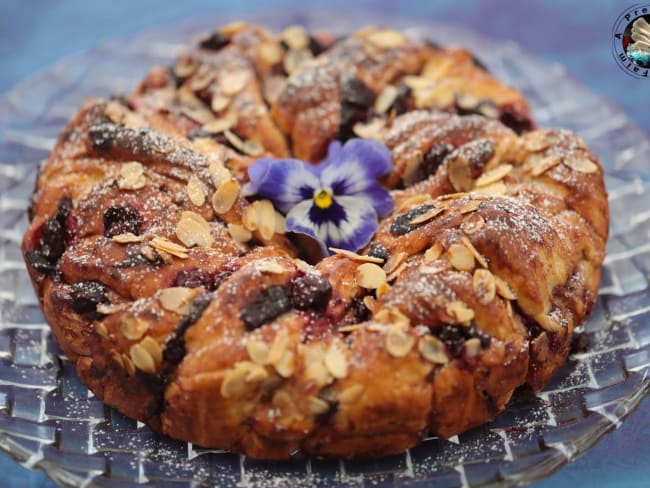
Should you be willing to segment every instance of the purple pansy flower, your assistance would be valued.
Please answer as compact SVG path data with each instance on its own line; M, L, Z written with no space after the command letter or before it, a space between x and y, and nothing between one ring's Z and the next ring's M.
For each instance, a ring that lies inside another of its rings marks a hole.
M378 228L378 219L390 213L394 207L394 203L388 191L376 180L392 170L391 154L383 144L374 140L352 139L342 146L337 140L329 145L327 157L316 166L296 159L279 159L261 158L248 168L250 180L248 187L249 192L263 196L271 200L280 211L286 214L286 230L311 236L318 241L325 256L330 253L326 250L331 247L357 251L368 243Z

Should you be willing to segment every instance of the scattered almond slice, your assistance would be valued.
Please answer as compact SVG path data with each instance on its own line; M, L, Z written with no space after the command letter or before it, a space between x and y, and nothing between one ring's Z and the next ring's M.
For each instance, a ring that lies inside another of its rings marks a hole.
M187 191L190 202L196 206L200 207L204 204L208 191L207 187L199 177L192 175L189 180L187 186Z
M376 264L372 263L364 263L358 267L355 273L355 278L358 285L367 289L377 289L381 284L386 282L386 272Z
M144 241L144 236L137 236L130 232L119 234L112 237L113 241L121 244L136 243Z
M196 289L184 287L171 287L160 290L158 297L161 305L166 310L171 311L182 315L186 315L189 313L191 304L193 299L197 293Z
M474 246L470 240L465 236L461 237L461 241L470 251L476 260L483 268L487 268L488 264L484 256L478 252L478 251Z
M474 318L475 314L473 310L467 306L464 302L457 300L452 301L447 305L446 310L447 315L454 319L458 323L468 323Z
M176 257L184 259L188 257L187 253L188 249L185 247L172 242L167 239L160 237L155 237L150 241L150 245L157 250L165 252Z
M120 169L120 176L118 180L118 188L126 190L137 190L143 188L146 184L146 179L144 173L144 168L142 164L134 161L135 162L129 162L123 163Z
M219 214L227 213L233 206L239 194L239 184L237 180L233 178L221 183L212 197L212 203L213 209Z
M511 172L513 168L513 166L509 164L502 164L486 172L479 177L475 182L475 187L484 187L497 182L501 180Z
M380 264L384 263L384 259L370 256L362 255L343 249L336 248L330 247L329 250L334 253L347 257L355 261L365 262L372 263Z
M183 244L189 248L194 246L205 247L211 247L214 241L211 232L209 223L200 215L194 212L188 211L184 211L176 227L176 235Z
M563 163L570 168L578 172L584 173L588 174L597 172L599 168L597 164L590 159L588 157L574 154L570 154L563 159Z

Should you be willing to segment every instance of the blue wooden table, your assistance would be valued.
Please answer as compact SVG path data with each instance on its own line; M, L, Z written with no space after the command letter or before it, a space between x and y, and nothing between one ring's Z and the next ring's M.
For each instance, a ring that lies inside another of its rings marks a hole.
M253 9L277 10L289 6L294 7L335 9L343 13L373 10L432 22L455 24L496 39L511 39L539 58L560 63L592 90L601 93L623 108L630 118L646 131L650 130L650 79L635 79L625 74L616 66L611 51L611 30L617 16L633 2L597 0L577 2L543 1L513 2L505 0L439 0L435 2L385 0L380 2L334 0L306 3L295 1L260 1L248 4L211 0L156 1L152 0L113 0L109 3L84 0L0 0L0 95L21 79L52 64L61 58L91 48L103 40L138 32L149 27L176 22L187 17L244 13ZM650 443L646 441L650 428L650 400L646 399L621 428L607 436L583 457L563 468L550 478L535 485L541 487L597 486L602 487L650 487ZM17 487L37 487L54 486L43 473L26 470L0 454L0 486Z

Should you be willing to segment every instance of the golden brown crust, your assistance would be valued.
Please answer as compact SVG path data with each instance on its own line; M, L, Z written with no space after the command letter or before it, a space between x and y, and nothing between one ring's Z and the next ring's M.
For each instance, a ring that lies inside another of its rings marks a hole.
M514 389L526 383L540 389L566 360L574 328L586 318L597 296L609 217L601 165L578 137L566 131L542 130L516 135L534 127L522 94L492 79L466 51L434 47L383 29L366 29L336 42L327 35L312 37L294 27L277 37L258 27L235 24L204 39L199 50L182 56L172 69L155 68L127 101L89 101L69 124L40 173L22 253L55 339L91 390L106 403L172 437L263 458L287 458L298 449L317 456L380 456L404 451L430 433L448 437L485 422L503 411ZM319 160L331 139L355 136L378 138L391 152L395 170L383 180L397 202L394 214L383 220L372 242L361 254L337 253L311 266L295 257L304 250L285 237L282 218L268 201L247 199L242 190L248 165L262 154Z

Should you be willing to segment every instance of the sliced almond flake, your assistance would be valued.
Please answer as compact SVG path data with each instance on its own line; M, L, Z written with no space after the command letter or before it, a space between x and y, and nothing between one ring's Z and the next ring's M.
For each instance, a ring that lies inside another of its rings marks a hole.
M120 330L121 332L127 340L138 340L146 333L149 328L149 324L145 321L129 315L121 317L120 324Z
M364 386L360 384L355 384L346 388L338 394L338 401L343 404L352 404L356 402L360 399L363 394L365 390Z
M406 332L397 328L391 328L386 337L385 347L389 354L394 357L401 358L406 356L412 349L415 343L415 338Z
M217 72L213 67L207 64L202 64L196 71L189 80L188 85L190 89L196 92L203 90L209 86L214 80L216 78Z
M358 285L367 289L377 289L382 283L386 282L386 272L376 264L372 263L364 263L357 268L355 274L355 278Z
M525 135L522 141L524 149L530 152L540 152L546 149L551 146L551 141L540 132L534 132Z
M452 186L456 192L464 192L469 191L472 187L474 182L472 181L470 167L470 163L468 159L459 154L449 160L447 164L448 172L448 178ZM447 198L451 198L451 196L447 196Z
M257 383L261 382L269 377L269 374L266 369L262 366L257 364L252 363L247 369L247 373L244 379L246 383Z
M193 74L197 70L198 66L197 62L190 58L181 58L175 65L173 69L174 75L179 78L187 78Z
M413 93L415 101L415 106L419 109L435 107L440 108L446 108L452 106L455 101L455 92L451 87L443 85L434 85L430 88L415 90Z
M222 164L218 162L214 161L210 161L208 165L208 171L216 189L223 183L231 179L232 175L230 171Z
M333 377L330 374L322 360L306 364L305 373L305 377L309 380L314 382L317 387L321 387L332 382Z
M485 257L481 254L478 251L466 236L461 237L461 241L470 251L479 264L484 268L488 268L488 264Z
M371 121L367 123L357 122L353 127L353 132L359 137L366 139L372 139L381 140L382 130L385 126L385 121L380 118L376 118Z
M543 174L556 166L560 164L561 159L557 156L550 156L540 160L540 161L536 163L531 172L533 176L537 177Z
M398 210L400 212L409 208L431 202L434 200L429 195L423 194L419 194L421 195L416 195L409 198L400 203Z
M248 372L245 368L237 367L239 363L237 363L234 368L227 370L224 376L220 389L221 397L228 399L237 399L245 390L245 378Z
M202 206L205 202L206 196L208 192L208 189L201 179L194 175L192 175L189 180L187 186L187 191L190 202L194 205L198 207Z
M212 203L213 209L219 214L227 213L233 206L237 199L239 192L239 184L237 180L233 178L221 183L212 197Z
M283 39L289 48L295 50L308 48L310 43L309 36L303 26L297 25L291 25L284 30L282 34Z
M546 331L556 333L562 332L564 329L560 323L545 314L539 314L534 317L539 326Z
M271 41L269 42L264 42L258 45L258 54L261 59L265 62L271 65L274 65L282 61L284 55L284 51L280 45L277 42Z
M410 323L410 319L399 310L395 308L384 308L378 312L374 315L373 319L378 322L396 327L400 329L407 329Z
M286 230L286 221L285 217L281 214L277 212L275 212L275 228L274 230L276 234L285 234Z
M380 114L386 113L393 103L399 94L399 90L395 86L391 85L387 85L380 93L377 97L375 101L374 107L376 111Z
M262 238L266 241L270 241L275 233L275 217L276 213L272 203L270 200L265 199L263 200L259 200L254 203L257 212L258 222L258 230Z
M376 302L375 298L370 295L368 295L364 297L363 302L364 306L370 311L374 309Z
M439 259L442 254L443 250L442 246L439 242L435 242L424 254L424 260L427 262L431 262Z
M439 364L443 365L449 363L449 359L446 353L446 347L439 339L433 336L424 336L419 341L418 346L418 350L423 357L428 361L434 364Z
M395 280L408 266L408 262L403 262L403 263L399 265L396 269L389 274L387 275L386 280L387 282L391 282Z
M162 307L166 310L177 313L181 315L186 315L189 313L192 301L198 292L195 289L186 287L172 287L159 290L158 298Z
M351 332L359 330L363 328L364 326L360 324L352 324L354 325L349 325L343 326L338 328L338 331L343 332Z
M95 322L93 326L96 333L100 335L102 338L107 339L109 338L108 330L103 322Z
M448 303L446 307L446 312L448 316L458 323L468 323L474 318L475 314L473 310L467 306L464 302L457 300Z
M220 81L220 87L224 95L229 96L235 95L244 89L250 78L249 72L242 70L239 71L231 72L222 77Z
M149 352L143 347L139 344L135 344L130 347L129 354L131 360L136 368L141 370L146 373L153 374L156 370L156 365L154 360Z
M513 168L513 166L509 164L502 164L486 172L476 179L475 184L476 187L484 187L497 182L501 180L511 172Z
M426 213L415 218L408 223L411 225L418 225L427 222L431 220L446 210L443 208L435 208L426 212Z
M329 411L330 406L328 402L322 399L315 397L308 397L307 401L308 405L308 408L310 412L316 415L321 415Z
M480 114L488 118L495 119L499 117L500 113L498 109L494 106L488 103L482 103L478 106L478 110Z
M294 407L294 403L290 394L285 390L280 390L275 392L271 401L273 406L279 409L290 409Z
M237 123L237 115L230 115L235 113L230 111L226 116L212 120L206 124L204 124L201 128L203 131L209 134L218 134L223 133L228 130L233 128Z
M479 338L475 337L467 340L464 345L465 353L468 357L472 358L477 356L481 350L481 342Z
M252 157L256 157L260 156L264 153L264 149L262 145L256 141L250 139L242 141L242 146L241 151L245 154Z
M485 186L475 188L473 191L474 192L486 195L503 195L507 192L507 188L503 181L498 181L498 182Z
M353 252L348 250L330 247L329 250L334 253L347 257L355 261L366 262L371 263L375 263L379 264L384 263L384 259L370 256L362 255Z
M378 299L382 297L384 295L391 289L390 285L386 282L384 283L383 283L375 290L375 294Z
M151 336L147 336L140 341L140 345L147 350L153 359L157 367L161 365L163 361L163 348L161 344Z
M470 200L462 206L460 210L459 209L460 214L465 214L473 212L478 209L481 203L480 201L474 200Z
M211 108L214 112L218 113L226 109L230 104L233 98L220 94L213 94L211 101ZM234 123L227 128L233 127Z
M127 162L123 163L120 169L120 176L118 180L118 188L126 190L137 190L143 188L146 184L146 179L144 173L144 168L142 163L133 161L135 162Z
M486 305L492 301L496 295L496 284L494 276L488 269L477 269L474 273L472 281L473 290L480 304Z
M346 377L348 373L348 361L342 346L335 340L328 348L324 357L324 363L328 371L334 378L341 379Z
M119 234L112 237L113 241L121 244L136 243L144 241L144 236L138 236L130 232Z
M242 223L245 228L250 231L254 231L258 229L259 220L257 206L254 201L253 204L247 206L243 209L242 214Z
M485 220L481 215L477 214L472 214L466 218L461 224L460 227L466 234L471 235L481 230L485 225Z
M468 111L475 111L480 103L480 100L474 96L470 94L460 94L456 100L456 104L462 109Z
M448 260L452 267L460 271L470 271L474 269L475 263L475 258L472 252L465 246L461 244L452 244L447 251Z
M376 46L385 49L392 49L400 47L405 44L406 40L401 34L393 30L385 29L381 29L370 33L367 35L367 39Z
M599 166L590 159L585 156L575 154L571 154L563 158L563 163L570 168L578 172L584 173L588 174L598 172Z
M136 368L135 368L134 364L129 355L125 354L122 354L121 359L122 359L122 363L125 370L129 376L134 376L136 372Z
M253 267L258 271L265 273L276 274L284 274L292 270L272 258L265 259L259 260L253 263Z
M384 270L388 273L392 273L396 269L403 263L408 259L408 253L401 251L400 252L393 254L386 262L384 266Z
M278 374L279 375L284 378L288 378L294 374L295 368L295 364L294 353L287 349L283 354L279 360L273 363L274 366Z
M188 248L195 246L210 248L214 242L209 223L200 215L194 212L188 211L183 211L175 230L177 238Z
M287 331L285 329L281 329L275 336L270 349L268 359L270 364L274 364L280 360L287 349L289 345L289 339Z
M238 242L243 243L249 242L252 238L252 232L247 229L241 225L228 223L227 225L228 231L230 235L234 240Z
M286 72L291 75L297 72L307 62L313 59L313 55L309 49L290 49L286 54L284 58L283 65Z
M180 258L184 259L188 257L187 253L188 249L183 246L177 244L172 242L165 238L159 237L155 237L150 241L150 245L157 250L165 252L174 256Z
M508 300L516 300L517 296L506 282L500 277L495 275L496 288L496 292L502 297Z
M264 365L269 364L269 354L270 350L269 346L265 343L261 341L249 340L246 345L246 348L249 355L253 362L260 365Z

